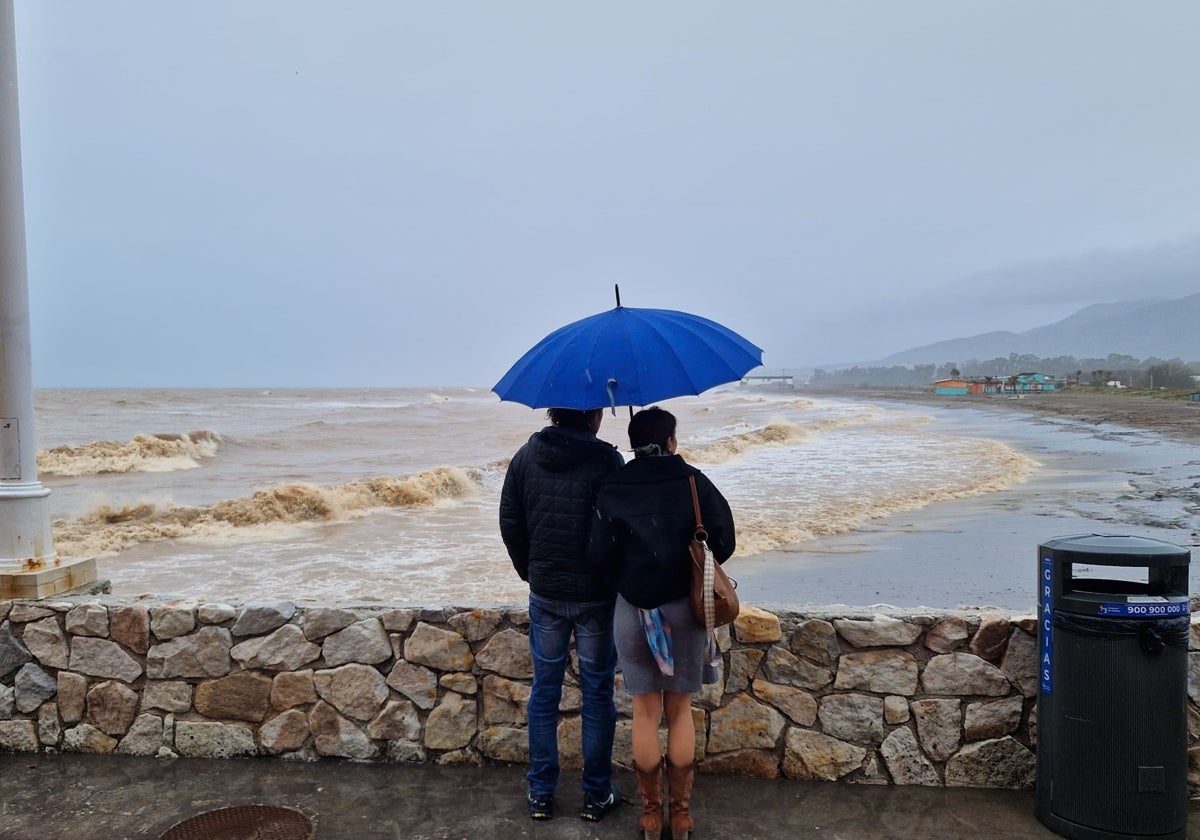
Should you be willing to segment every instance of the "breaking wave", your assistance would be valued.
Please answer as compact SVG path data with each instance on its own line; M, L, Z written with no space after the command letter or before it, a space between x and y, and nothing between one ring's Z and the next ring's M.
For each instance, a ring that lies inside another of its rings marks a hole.
M871 520L922 508L935 503L991 493L1028 481L1038 462L995 441L975 440L973 444L979 457L978 463L987 465L986 472L950 477L940 486L890 493L861 493L851 492L827 495L787 517L768 507L749 506L737 511L737 556L749 556L786 548L817 538L851 532Z
M222 438L217 432L203 430L184 434L136 434L129 442L97 441L77 446L65 445L38 451L36 456L39 473L71 477L111 473L146 472L165 472L197 468L201 459L214 457Z
M55 521L52 534L56 546L64 556L94 556L116 553L137 544L167 539L198 538L219 540L264 539L264 530L352 520L377 509L431 506L444 501L472 496L476 493L478 477L469 471L451 467L441 467L402 478L380 476L329 487L297 483L274 486L241 498L222 500L208 507L188 507L145 502L119 508L103 505L76 519ZM251 532L239 533L239 529L255 529Z
M877 411L871 410L844 417L828 418L802 424L780 419L774 420L761 428L724 437L710 442L694 444L679 450L686 460L699 464L714 465L728 462L757 448L767 446L790 446L808 443L813 434L830 429L865 423L877 418Z
M685 449L681 448L679 452L687 461L707 465L724 463L738 457L755 448L771 445L793 445L806 442L809 438L808 432L799 425L784 421L777 421L768 424L763 428L724 437L711 442L690 445Z

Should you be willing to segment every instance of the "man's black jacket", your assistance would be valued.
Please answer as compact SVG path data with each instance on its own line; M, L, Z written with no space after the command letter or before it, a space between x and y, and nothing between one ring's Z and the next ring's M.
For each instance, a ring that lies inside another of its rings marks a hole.
M529 583L532 593L548 599L576 602L604 601L615 596L601 573L588 565L586 557L589 531L593 516L597 482L625 463L617 449L586 431L549 426L531 436L510 461L501 495L499 514L500 533L518 575Z

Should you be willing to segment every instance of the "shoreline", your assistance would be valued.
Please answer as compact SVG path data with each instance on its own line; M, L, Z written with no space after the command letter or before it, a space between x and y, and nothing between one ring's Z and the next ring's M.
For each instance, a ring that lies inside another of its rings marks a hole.
M727 571L739 581L739 594L749 602L778 605L831 604L897 608L1037 610L1037 546L1052 538L1088 533L1131 533L1192 549L1200 544L1200 407L1184 402L1112 394L1040 395L1018 399L999 397L937 397L922 393L849 389L796 392L801 396L868 403L930 417L931 429L953 436L996 440L1034 459L1039 465L1030 479L999 491L944 502L873 520L851 533L822 538L785 550L739 559Z
M1098 392L1082 389L1015 395L984 395L938 396L925 391L876 388L796 389L799 395L871 402L883 401L944 408L950 410L969 408L1010 412L1035 416L1049 416L1097 427L1107 424L1154 433L1181 442L1200 445L1200 402L1112 392Z

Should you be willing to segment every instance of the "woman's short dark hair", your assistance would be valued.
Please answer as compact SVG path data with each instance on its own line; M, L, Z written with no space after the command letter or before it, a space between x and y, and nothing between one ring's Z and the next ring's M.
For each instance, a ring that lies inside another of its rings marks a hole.
M642 410L633 415L629 423L628 432L631 449L636 449L652 444L658 445L665 454L668 439L676 434L676 417L664 409L654 406Z
M588 430L591 416L599 409L583 410L564 408L550 408L546 414L555 427L578 430Z

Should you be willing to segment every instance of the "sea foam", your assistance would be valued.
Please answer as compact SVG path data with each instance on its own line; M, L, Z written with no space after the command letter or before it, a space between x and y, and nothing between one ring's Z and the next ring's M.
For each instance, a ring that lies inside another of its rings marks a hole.
M200 538L222 542L270 538L270 532L284 533L281 526L302 526L352 520L376 509L431 506L441 502L472 496L477 492L477 477L457 467L441 467L406 477L380 476L328 487L304 483L283 484L259 490L246 497L218 501L210 506L181 506L168 503L141 502L117 508L104 503L81 517L53 522L53 536L58 552L67 555L109 555L141 543L170 539Z
M64 445L37 451L37 468L43 474L74 477L109 473L146 472L163 472L197 468L201 459L215 457L222 437L215 432L203 430L188 433L136 434L127 442L104 440L76 446Z

